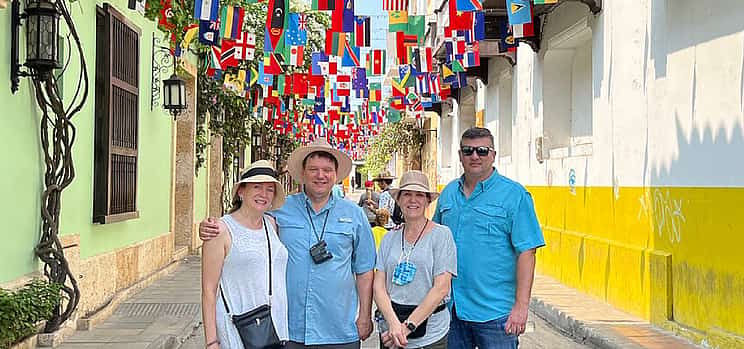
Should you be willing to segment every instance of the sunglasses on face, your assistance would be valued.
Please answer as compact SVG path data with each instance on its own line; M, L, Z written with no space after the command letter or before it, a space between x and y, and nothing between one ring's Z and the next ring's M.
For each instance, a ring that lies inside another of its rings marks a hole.
M466 156L470 156L475 152L478 156L483 157L488 155L490 151L494 150L493 148L485 146L480 146L476 147L470 146L462 146L460 150L461 150L462 154Z

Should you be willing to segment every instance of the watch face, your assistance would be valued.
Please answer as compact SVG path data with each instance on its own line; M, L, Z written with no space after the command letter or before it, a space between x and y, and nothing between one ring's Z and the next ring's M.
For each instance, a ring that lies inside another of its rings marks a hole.
M412 332L416 330L416 325L412 324L414 323L408 322L406 326L407 326L408 329Z

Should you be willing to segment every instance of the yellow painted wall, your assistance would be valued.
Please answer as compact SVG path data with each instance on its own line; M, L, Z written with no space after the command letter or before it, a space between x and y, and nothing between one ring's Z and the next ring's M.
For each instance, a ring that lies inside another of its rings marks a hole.
M742 348L744 344L741 335L744 331L744 252L744 188L730 188L630 187L626 188L598 187L579 188L534 186L528 188L535 199L537 214L543 228L547 246L538 252L538 271L556 278L565 284L583 291L629 312L671 329L689 332L719 348Z

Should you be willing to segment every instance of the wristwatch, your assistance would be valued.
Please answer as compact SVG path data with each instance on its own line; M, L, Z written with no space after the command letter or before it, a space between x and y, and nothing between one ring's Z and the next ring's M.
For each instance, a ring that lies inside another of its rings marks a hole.
M413 322L409 320L405 320L404 323L405 324L407 329L412 333L412 332L416 331L417 327Z

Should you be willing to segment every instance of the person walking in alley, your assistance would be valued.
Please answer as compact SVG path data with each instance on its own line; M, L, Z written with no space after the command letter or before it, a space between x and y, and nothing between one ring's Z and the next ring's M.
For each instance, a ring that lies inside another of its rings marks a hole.
M388 191L391 187L393 181L395 177L391 175L389 171L383 171L382 173L378 174L378 176L373 179L378 185L381 191L378 205L372 207L376 209L386 209L390 215L390 218L385 226L386 229L390 229L395 228L396 224L392 218L392 216L394 213L395 201L392 197Z
M495 156L493 137L488 129L475 127L465 131L461 137L459 155L464 171L464 175L448 184L441 193L433 218L435 222L448 226L452 231L457 249L458 276L452 283L452 317L448 339L449 349L470 349L476 347L484 349L518 348L518 338L525 330L534 275L536 249L546 245L536 216L532 197L523 186L499 174L493 166Z
M311 347L315 349L359 349L361 340L368 338L372 331L372 316L371 312L373 272L375 261L375 248L371 229L361 208L351 201L337 198L331 195L332 186L341 178L345 178L351 170L351 159L344 153L334 148L322 138L307 146L296 149L289 157L288 168L290 175L303 185L304 191L288 197L284 205L270 213L276 218L280 233L280 239L288 249L289 259L287 266L289 341L285 347L292 349ZM208 219L200 223L200 237L206 240L222 234L221 230Z
M451 231L446 226L434 223L425 217L425 210L439 194L429 189L428 179L424 173L416 170L405 173L401 178L399 188L390 189L390 194L402 209L405 221L402 227L387 233L380 244L374 280L374 298L380 313L384 319L378 319L381 330L381 345L385 347L426 348L439 349L447 347L447 336L450 325L450 314L445 305L449 297L452 277L457 275L457 255Z
M379 201L379 194L374 191L374 183L371 181L365 181L365 187L366 191L360 197L358 204L363 210L366 216L371 227L376 227L377 215L375 211Z
M232 209L216 223L219 230L228 232L203 243L202 274L202 310L206 348L243 348L239 333L232 321L232 315L242 314L270 303L270 314L279 342L288 340L287 296L285 279L288 256L287 250L279 240L275 220L264 213L273 207L279 207L285 202L285 194L274 169L268 161L260 160L253 163L242 175L232 190Z

